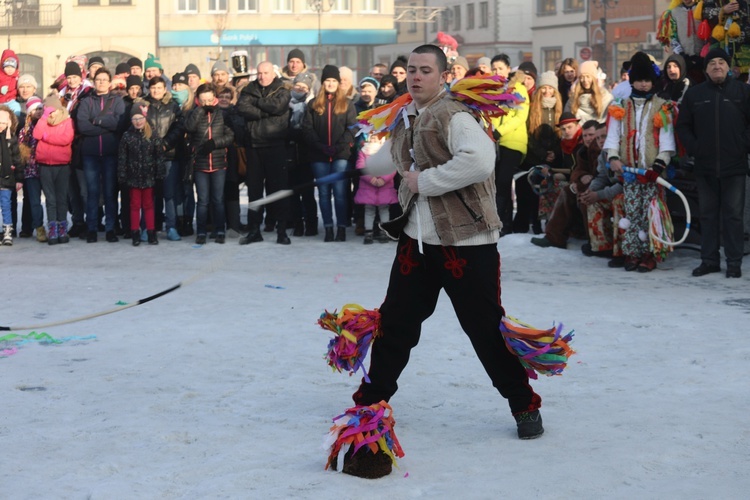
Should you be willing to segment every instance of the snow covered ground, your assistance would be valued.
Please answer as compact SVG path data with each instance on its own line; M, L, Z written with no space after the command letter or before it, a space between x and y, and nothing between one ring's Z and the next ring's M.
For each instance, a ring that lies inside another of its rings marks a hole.
M510 235L499 242L503 265L503 299L508 313L541 328L559 320L576 331L573 346L577 351L563 377L543 378L533 384L543 399L544 437L520 442L506 404L489 383L445 296L428 322L392 401L397 434L406 454L392 474L375 482L323 470L326 455L320 446L333 418L349 406L359 378L331 372L323 358L329 336L315 324L320 312L352 302L375 308L383 299L395 244L363 246L359 237L343 243L323 243L321 238L295 238L288 248L269 241L240 248L234 239L223 245L194 246L193 239L134 248L128 242L87 244L78 240L54 247L20 239L0 251L4 279L0 325L24 325L52 322L104 310L151 295L212 266L213 271L192 284L142 306L92 320L43 330L56 338L96 336L57 345L22 344L15 354L0 359L0 442L1 498L22 499L373 498L538 498L553 499L748 498L750 346L747 327L750 308L748 278L728 280L721 273L693 279L689 271L699 263L697 252L682 249L649 275L607 269L605 259L584 257L573 240L567 250L537 248L529 243L530 235Z

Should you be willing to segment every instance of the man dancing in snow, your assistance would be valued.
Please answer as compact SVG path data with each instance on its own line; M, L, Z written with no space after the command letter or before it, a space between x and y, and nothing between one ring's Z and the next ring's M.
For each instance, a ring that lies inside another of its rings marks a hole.
M399 189L399 197L404 214L381 227L399 241L386 298L380 309L382 335L373 343L368 381L364 380L352 398L359 405L370 405L389 400L397 390L397 380L408 362L411 349L418 344L422 324L434 311L440 290L444 289L450 298L460 322L493 384L508 401L521 439L532 439L542 435L541 398L531 389L527 373L517 357L506 348L499 326L504 313L500 298L500 262L497 246L501 225L495 205L494 162L495 156L494 144L467 107L448 96L444 86L448 74L445 54L435 45L422 45L410 54L407 71L408 90L414 101L406 106L407 116L394 129L391 139L379 152L368 159L367 167L373 175L379 175L395 165L403 180ZM363 476L378 457L374 453L364 453L357 461L358 467L343 471Z

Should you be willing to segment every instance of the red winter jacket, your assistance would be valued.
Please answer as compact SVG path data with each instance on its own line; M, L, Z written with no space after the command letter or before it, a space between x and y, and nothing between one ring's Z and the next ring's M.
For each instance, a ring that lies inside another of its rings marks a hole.
M37 163L47 165L66 165L70 164L72 153L72 144L74 136L74 131L72 119L67 115L67 111L64 111L64 118L55 125L50 125L47 113L37 123L34 129L33 136L38 141L36 145L36 159Z

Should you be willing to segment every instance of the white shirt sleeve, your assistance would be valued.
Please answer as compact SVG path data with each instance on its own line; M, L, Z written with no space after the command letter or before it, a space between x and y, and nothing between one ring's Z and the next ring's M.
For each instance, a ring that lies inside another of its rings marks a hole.
M419 192L426 196L438 196L486 180L494 171L496 154L494 141L489 137L472 115L466 112L460 112L453 115L450 121L449 128L448 146L453 157L445 163L422 171L419 176L418 183Z

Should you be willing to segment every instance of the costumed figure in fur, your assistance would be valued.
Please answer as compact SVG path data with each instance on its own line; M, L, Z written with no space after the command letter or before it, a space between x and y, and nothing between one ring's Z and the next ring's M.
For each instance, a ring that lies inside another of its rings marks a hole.
M399 200L404 214L380 226L398 243L385 300L379 309L380 321L379 333L372 345L369 368L353 398L356 406L352 413L365 409L376 414L375 423L368 427L383 435L388 420L378 416L378 409L396 393L398 379L422 333L421 324L434 312L441 289L447 293L462 326L493 384L508 401L520 439L538 438L544 431L540 413L541 399L530 386L527 368L508 346L500 330L505 314L500 298L500 262L497 247L501 225L495 203L494 163L495 153L488 117L518 104L518 96L506 91L503 77L464 78L446 93L447 62L444 52L434 44L415 48L409 56L408 92L387 107L366 112L359 117L367 133L380 134L388 139L378 152L368 158L365 170L370 175L384 175L396 168L403 179L399 188ZM336 463L344 472L361 477L380 477L391 471L380 454L387 454L382 447L361 446L348 457L343 455L344 464ZM332 456L341 457L341 448L330 447ZM394 438L391 453L398 449ZM351 432L357 433L359 426L354 425Z
M624 195L625 217L620 220L620 227L623 231L622 248L625 259L625 271L648 272L656 268L657 263L663 260L673 247L661 243L650 237L651 231L649 225L654 226L655 233L665 240L672 240L671 219L666 205L664 189L655 182L657 176L666 174L666 168L676 150L674 132L672 103L655 96L655 87L660 71L645 53L639 51L632 57L629 78L632 88L629 98L617 102L610 106L610 122L604 148L607 153L610 167L615 174L623 174L623 165L647 170L649 175L645 178L624 173Z

